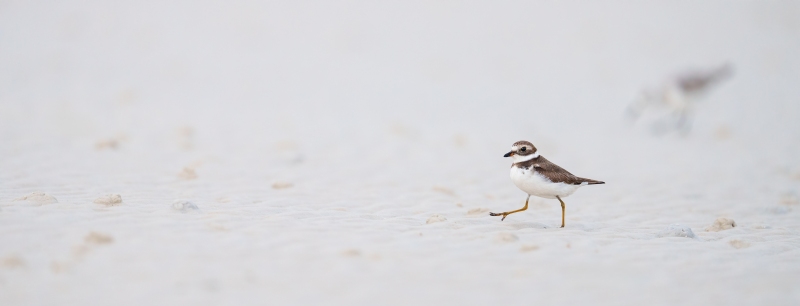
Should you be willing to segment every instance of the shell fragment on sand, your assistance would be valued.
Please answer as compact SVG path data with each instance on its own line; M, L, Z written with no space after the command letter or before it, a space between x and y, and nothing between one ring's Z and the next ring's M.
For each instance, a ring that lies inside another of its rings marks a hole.
M705 228L705 231L712 232L716 232L730 229L736 227L737 225L733 219L723 218L725 217L719 217L721 218L717 218L711 226Z
M193 203L188 201L182 200L175 200L172 205L172 209L178 211L185 213L188 212L192 212L199 211L199 208Z
M427 219L426 224L428 224L446 221L447 219L443 216L436 214L433 215Z
M34 192L30 194L16 199L14 201L25 201L31 204L37 205L38 206L48 204L58 203L56 198L43 192Z
M94 200L93 203L98 204L109 206L114 206L118 205L122 203L122 199L120 194L109 194L100 197Z
M658 233L656 237L660 238L667 237L683 237L697 239L697 236L693 232L690 227L679 224L672 224L667 227Z

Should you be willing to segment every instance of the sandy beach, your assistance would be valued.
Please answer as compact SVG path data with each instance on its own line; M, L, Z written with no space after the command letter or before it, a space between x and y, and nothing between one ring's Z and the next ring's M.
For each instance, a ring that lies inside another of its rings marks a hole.
M800 5L794 2L566 2L332 2L328 3L240 1L213 4L190 1L0 1L0 305L767 305L800 305L800 24ZM566 201L566 228L560 228L561 210L557 200L531 198L530 209L501 220L488 213L519 209L527 196L509 181L510 160L502 157L517 140L530 140L546 158L577 175L607 182L581 188ZM662 113L654 112L633 122L624 113L639 93L687 70L713 67L726 63L733 66L733 74L693 101L688 132L653 130Z

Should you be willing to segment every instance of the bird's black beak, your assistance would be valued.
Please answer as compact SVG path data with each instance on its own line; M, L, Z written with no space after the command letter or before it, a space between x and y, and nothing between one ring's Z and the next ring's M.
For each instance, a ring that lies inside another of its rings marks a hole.
M512 151L511 151L507 153L502 157L509 157L514 155L515 153Z

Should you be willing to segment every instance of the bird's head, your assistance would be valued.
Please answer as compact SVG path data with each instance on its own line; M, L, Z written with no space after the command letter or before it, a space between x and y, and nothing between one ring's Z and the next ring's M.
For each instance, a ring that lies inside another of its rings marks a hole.
M535 146L531 143L527 141L518 141L512 145L511 150L503 156L506 157L511 157L515 164L516 163L526 161L539 157L539 153Z

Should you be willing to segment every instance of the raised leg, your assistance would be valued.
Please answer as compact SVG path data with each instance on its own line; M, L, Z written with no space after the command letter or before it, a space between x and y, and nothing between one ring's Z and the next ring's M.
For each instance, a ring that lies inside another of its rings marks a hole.
M562 221L561 228L564 228L565 226L565 203L561 200L559 196L556 196L559 201L560 201L562 209Z
M530 194L526 199L526 201L524 207L520 209L512 211L500 213L491 213L490 211L490 216L500 216L502 215L501 221L503 221L505 218L507 216L514 213L526 210L528 207L528 203L530 196Z

